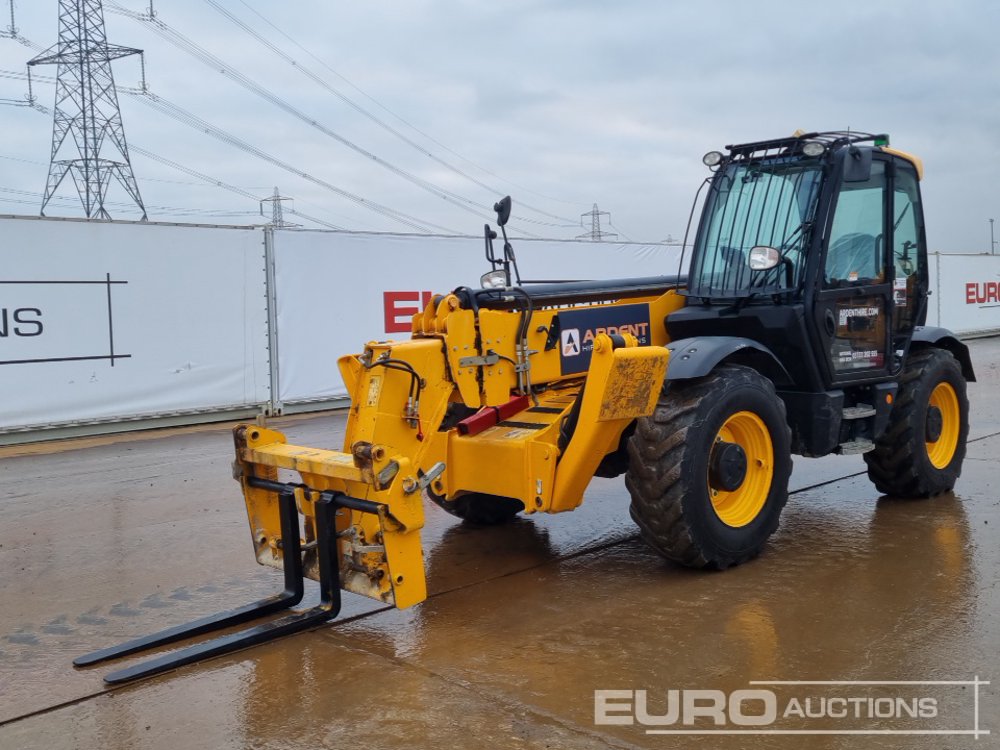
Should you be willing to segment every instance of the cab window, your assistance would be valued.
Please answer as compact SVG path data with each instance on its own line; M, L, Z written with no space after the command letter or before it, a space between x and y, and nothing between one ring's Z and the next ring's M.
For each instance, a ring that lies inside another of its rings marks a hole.
M843 183L838 196L829 240L825 266L825 286L832 287L878 283L885 280L883 253L883 243L885 235L885 206L886 180L884 163L876 160L872 164L871 175L867 181Z
M916 170L908 164L897 163L893 194L893 261L894 265L893 300L896 313L895 324L896 330L906 330L914 326L917 307L916 301L922 270L922 260L918 247L922 232L922 214Z

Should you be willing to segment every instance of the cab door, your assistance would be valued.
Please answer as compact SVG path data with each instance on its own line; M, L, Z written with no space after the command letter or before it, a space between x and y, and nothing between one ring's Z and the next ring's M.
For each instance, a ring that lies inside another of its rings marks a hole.
M928 275L926 242L918 173L912 163L900 158L892 161L892 257L891 261L892 279L892 352L901 364L916 325L923 325L926 319L928 300Z
M822 344L819 353L831 387L888 376L890 364L893 300L892 271L888 263L891 226L889 221L892 199L889 187L889 162L880 154L865 150L862 154L870 160L870 171L860 179L846 175L842 179L833 203L833 214L828 226L819 285L815 298L814 321ZM849 153L844 162L845 166L852 157Z

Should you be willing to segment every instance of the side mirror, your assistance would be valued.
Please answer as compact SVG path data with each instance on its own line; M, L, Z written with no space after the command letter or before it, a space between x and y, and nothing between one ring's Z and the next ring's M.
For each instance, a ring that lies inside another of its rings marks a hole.
M748 267L752 270L757 271L762 271L771 269L778 265L781 260L781 255L776 248L768 246L759 245L751 248L747 262Z
M860 148L856 146L851 146L848 150L844 157L844 170L843 181L848 183L857 182L865 182L871 178L873 149L869 148Z
M506 196L494 205L494 210L497 214L497 224L502 227L505 226L509 219L511 211L512 202L510 196Z

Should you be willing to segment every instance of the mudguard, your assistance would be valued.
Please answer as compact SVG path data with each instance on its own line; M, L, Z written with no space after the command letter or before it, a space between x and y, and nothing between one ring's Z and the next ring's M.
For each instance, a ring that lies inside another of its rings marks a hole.
M960 363L964 378L969 382L975 382L976 380L968 347L958 339L954 333L945 328L932 326L919 326L914 329L911 347L913 349L928 346L933 346L944 349L952 353Z
M726 360L730 360L753 367L777 384L792 382L786 369L770 349L757 342L747 338L730 336L702 336L673 340L667 347L670 353L666 380L681 380L702 377L709 374L717 365Z

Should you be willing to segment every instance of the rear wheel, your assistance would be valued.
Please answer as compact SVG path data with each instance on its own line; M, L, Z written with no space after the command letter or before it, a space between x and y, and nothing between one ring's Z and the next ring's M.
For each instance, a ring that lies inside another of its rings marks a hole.
M653 416L639 420L629 445L630 463L625 482L632 496L631 514L646 541L667 558L692 567L726 568L755 557L778 526L780 513L787 499L787 485L791 470L790 437L783 404L770 381L749 367L723 366L703 379L667 383Z
M446 500L428 492L430 498L443 509L450 514L459 518L468 523L476 525L498 525L510 521L520 512L524 510L523 503L515 499L491 495L483 493L467 493L451 501Z
M898 392L886 431L876 442L876 449L865 454L869 477L881 493L900 497L927 497L951 490L960 474L965 454L969 425L966 383L958 362L949 351L929 347L911 354L900 376Z

